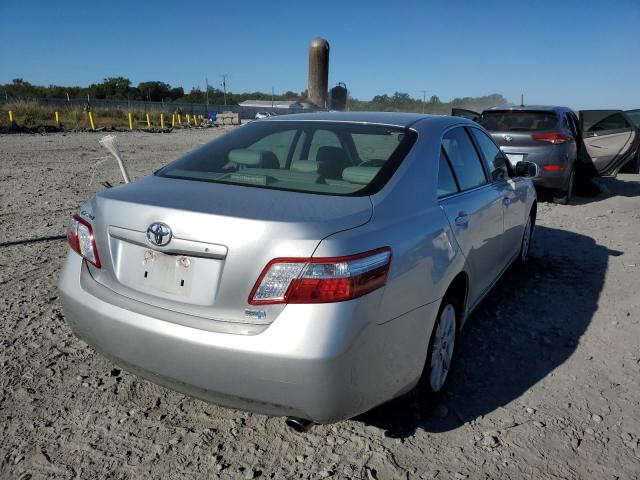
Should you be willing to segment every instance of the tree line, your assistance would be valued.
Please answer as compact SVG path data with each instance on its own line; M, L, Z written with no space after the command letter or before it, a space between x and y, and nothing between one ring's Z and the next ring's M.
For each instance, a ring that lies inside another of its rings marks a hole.
M205 103L207 99L207 91L195 86L186 95L183 87L173 87L167 83L159 81L146 81L134 85L129 79L122 77L110 77L99 83L92 84L87 87L73 87L53 85L45 86L34 85L20 78L14 79L11 83L0 85L0 94L8 99L66 98L132 100L178 103ZM422 112L441 114L449 114L452 107L465 108L476 111L507 103L506 99L499 93L480 97L470 97L456 98L449 102L442 102L435 94L425 101L421 98L414 98L403 92L396 92L391 95L384 94L375 96L369 101L349 97L349 110ZM209 85L208 90L208 104L223 104L234 105L246 100L283 100L306 101L307 90L298 93L290 91L275 95L261 92L249 92L241 93L225 92Z

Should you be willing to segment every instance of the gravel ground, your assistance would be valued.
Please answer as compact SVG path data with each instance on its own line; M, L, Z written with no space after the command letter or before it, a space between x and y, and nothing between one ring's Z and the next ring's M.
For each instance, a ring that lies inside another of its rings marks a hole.
M425 418L413 406L397 401L340 424L315 427L304 436L287 430L282 419L225 409L169 391L125 372L73 336L65 323L55 287L67 246L62 239L28 240L63 235L67 219L85 199L101 188L100 181L119 182L117 168L111 160L91 169L104 152L98 144L99 134L0 135L0 389L0 478L360 478L364 479L427 478L447 479L524 478L549 479L640 479L640 178L630 175L602 182L602 193L594 199L578 198L571 206L540 205L531 263L522 270L511 269L472 317L460 338L458 363L446 401L432 418ZM120 133L120 146L134 177L140 177L221 132L213 129L166 134Z

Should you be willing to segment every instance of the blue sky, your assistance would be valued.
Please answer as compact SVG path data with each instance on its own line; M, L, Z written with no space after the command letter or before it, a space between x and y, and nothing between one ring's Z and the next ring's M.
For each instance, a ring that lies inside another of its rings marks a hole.
M36 84L88 85L109 76L126 76L134 82L160 80L189 89L195 85L203 87L207 76L211 85L219 83L221 74L228 74L228 84L231 91L301 91L307 88L307 45L314 36L323 36L331 43L330 85L344 81L355 98L368 99L379 93L407 92L414 97L437 95L444 101L457 97L500 93L516 103L524 92L526 103L553 103L578 108L640 108L640 0L471 1L455 0L423 1L251 1L228 2L180 1L129 2L113 0L105 2L0 1L0 84L19 77Z

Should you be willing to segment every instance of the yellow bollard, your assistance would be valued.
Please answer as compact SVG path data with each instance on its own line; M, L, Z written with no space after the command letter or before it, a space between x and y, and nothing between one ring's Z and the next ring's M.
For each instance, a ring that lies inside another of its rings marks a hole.
M161 128L164 128L164 114L162 111L160 114L160 124Z
M9 123L13 123L14 119L13 118L13 113L10 109L8 112Z
M95 131L95 126L93 116L91 111L89 111L88 114L90 125L91 129Z
M150 129L151 126L151 123L149 113L146 113L146 117L147 125Z
M174 127L175 125L175 116L177 115L173 114L172 115L171 126Z
M129 128L131 130L133 130L133 121L131 112L128 112L128 116Z
M59 128L60 127L60 123L59 112L55 111L57 112L53 112L55 113L55 118L56 124Z
M187 124L190 124L190 115L188 114L186 114L186 120Z
M178 123L178 124L182 124L182 121L181 114L179 114L177 115Z

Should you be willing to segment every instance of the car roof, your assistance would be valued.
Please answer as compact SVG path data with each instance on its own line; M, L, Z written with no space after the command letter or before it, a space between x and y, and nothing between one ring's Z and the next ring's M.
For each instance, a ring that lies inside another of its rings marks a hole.
M402 127L408 127L421 120L425 120L442 121L446 118L451 119L452 123L458 123L462 120L461 117L450 117L439 115L431 115L416 113L386 112L330 112L318 111L320 112L297 114L292 114L280 115L276 117L270 117L264 120L273 122L282 121L316 121L335 122L366 123L386 125Z
M567 107L562 106L546 105L519 105L517 106L509 106L493 107L485 110L482 112L501 111L546 111L559 112L570 111L571 109Z

